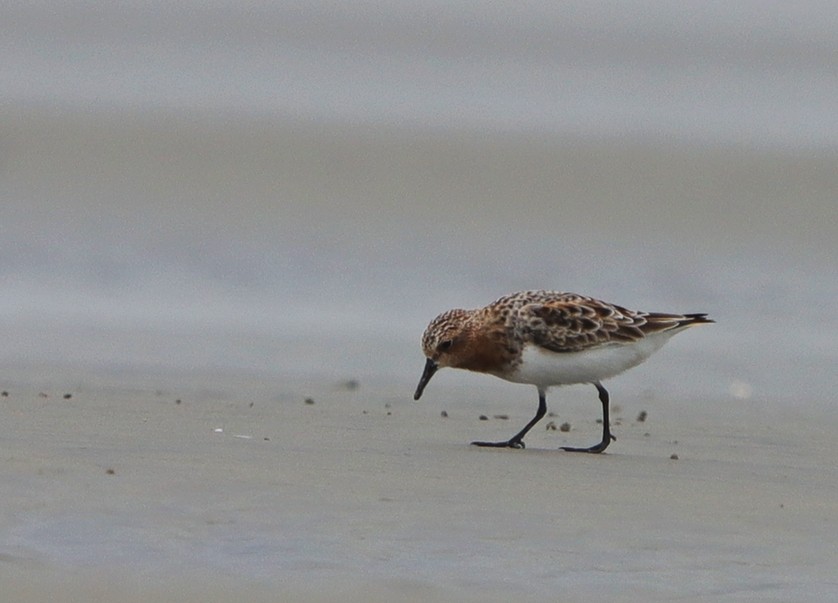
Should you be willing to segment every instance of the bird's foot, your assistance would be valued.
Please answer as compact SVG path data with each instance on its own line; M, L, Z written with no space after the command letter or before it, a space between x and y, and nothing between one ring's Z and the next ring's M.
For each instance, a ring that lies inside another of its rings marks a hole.
M560 449L564 451L589 453L596 454L604 452L609 445L611 441L615 441L616 437L609 434L609 437L598 444L587 448L561 447Z
M513 438L507 441L497 442L487 442L477 441L471 442L471 445L482 447L507 448L518 449L523 449L526 447L523 440Z

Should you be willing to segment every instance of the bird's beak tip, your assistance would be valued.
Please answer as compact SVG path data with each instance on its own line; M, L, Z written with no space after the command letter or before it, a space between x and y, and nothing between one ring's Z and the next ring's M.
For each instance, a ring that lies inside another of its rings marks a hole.
M428 357L423 372L416 390L414 394L414 400L419 400L427 384L438 369L438 364Z

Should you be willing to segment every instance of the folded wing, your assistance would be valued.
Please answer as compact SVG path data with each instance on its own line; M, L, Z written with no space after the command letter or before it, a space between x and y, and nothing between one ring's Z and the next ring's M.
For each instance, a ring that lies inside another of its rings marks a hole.
M655 333L684 328L693 324L712 322L705 314L691 314L683 315L634 311L592 298L568 293L549 300L541 300L521 306L518 311L521 334L526 340L544 348L558 353L577 352L609 344L629 344Z

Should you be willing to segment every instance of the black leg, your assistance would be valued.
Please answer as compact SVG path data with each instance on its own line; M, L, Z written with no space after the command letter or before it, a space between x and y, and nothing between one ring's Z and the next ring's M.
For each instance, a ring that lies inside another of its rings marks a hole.
M603 429L602 440L599 444L586 448L561 447L562 450L574 452L600 453L606 450L612 440L616 440L616 437L612 435L610 431L609 408L609 395L606 389L600 383L596 382L595 385L599 393L599 398L602 404L603 414Z
M539 405L535 416L523 429L509 440L500 442L482 442L478 441L472 442L472 445L484 447L498 447L520 449L526 448L522 439L534 425L543 418L546 413L546 392L539 388Z

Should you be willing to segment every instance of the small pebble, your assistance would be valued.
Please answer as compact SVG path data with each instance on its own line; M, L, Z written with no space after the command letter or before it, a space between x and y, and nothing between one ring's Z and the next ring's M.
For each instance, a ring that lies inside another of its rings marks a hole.
M4 397L8 397L9 396L9 392L7 391L2 391L1 393L0 391L0 396Z
M673 453L670 457L671 460L678 460L679 458L679 456L675 453Z
M115 470L113 468L109 468L106 470L106 474L109 475L113 475L115 474Z
M569 432L571 428L571 426L569 422L565 422L560 425L559 430L562 432Z
M315 403L314 399L309 397L307 398L305 398L304 403L307 405L314 405Z
M441 410L441 417L446 418L449 416L447 412L448 411L443 410L442 412Z
M509 418L509 416L504 414L497 414L499 415L494 415L493 418L499 420L508 420Z
M250 402L249 404L249 408L253 408L254 406L254 402Z
M647 417L647 413L644 409L644 411L640 411L640 412L637 417L637 422L645 422L645 421Z
M68 393L67 393L62 397L66 400L68 400L72 398L72 394Z
M555 431L557 428L555 421L551 421L546 424L546 430L549 431Z
M483 421L487 421L488 420L488 416L484 415L480 415L479 418L479 420Z

